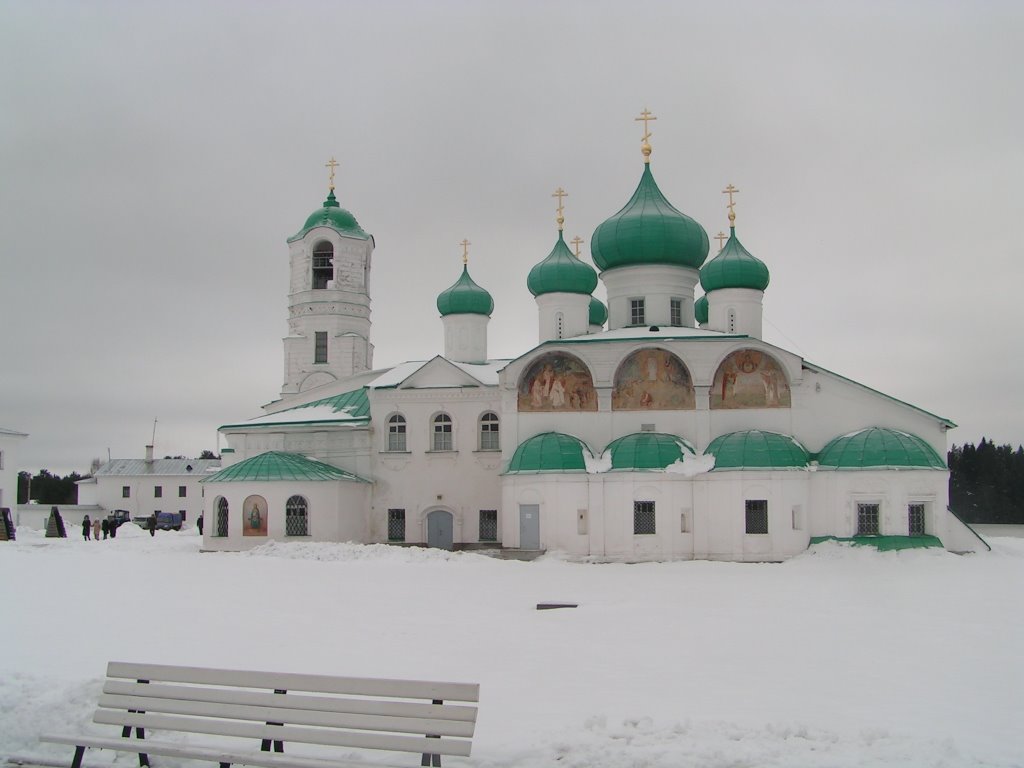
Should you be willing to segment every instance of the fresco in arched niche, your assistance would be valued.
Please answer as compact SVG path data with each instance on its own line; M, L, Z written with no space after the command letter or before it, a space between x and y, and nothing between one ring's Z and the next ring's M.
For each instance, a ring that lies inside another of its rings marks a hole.
M543 355L532 363L520 381L518 392L518 411L537 412L568 411L597 411L597 398L591 374L584 364L576 358L566 354L554 352Z
M772 357L754 349L743 349L730 354L722 363L716 372L710 396L711 409L790 407L791 395L786 375L780 366Z
M246 498L243 505L243 536L268 536L268 509L266 500L260 495L253 495Z
M616 372L612 397L612 410L652 410L695 409L695 396L691 377L686 367L678 357L664 349L642 349L633 353L622 362Z

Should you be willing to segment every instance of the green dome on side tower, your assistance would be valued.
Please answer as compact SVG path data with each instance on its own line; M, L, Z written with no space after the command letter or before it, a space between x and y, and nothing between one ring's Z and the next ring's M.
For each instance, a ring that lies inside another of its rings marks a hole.
M736 236L735 227L731 225L729 238L721 252L700 269L700 283L705 292L726 288L743 288L764 291L770 282L769 270L765 264L747 251Z
M535 296L556 292L573 293L590 295L597 286L598 279L595 270L572 253L564 241L561 229L558 234L558 240L549 255L531 269L527 281L528 290Z
M596 326L603 326L608 317L608 311L605 305L598 299L592 296L590 300L589 311L589 325Z
M494 308L493 299L489 293L474 282L468 274L468 267L464 264L462 274L455 284L442 292L437 299L437 309L442 317L454 314L476 314L490 316Z
M709 307L707 295L705 294L696 300L694 306L694 313L696 322L702 325L708 324L709 311Z
M365 240L371 237L359 225L353 214L339 206L332 187L322 207L313 212L307 219L302 229L287 240L291 242L300 239L315 227L325 226L333 229L348 236Z

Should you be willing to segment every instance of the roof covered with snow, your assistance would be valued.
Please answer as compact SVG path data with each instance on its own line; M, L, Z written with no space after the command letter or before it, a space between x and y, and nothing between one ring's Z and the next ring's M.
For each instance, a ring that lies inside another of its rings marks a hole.
M93 473L93 477L116 476L122 477L129 476L204 476L212 469L218 469L221 463L219 459L156 459L149 461L142 459L116 459L107 462Z

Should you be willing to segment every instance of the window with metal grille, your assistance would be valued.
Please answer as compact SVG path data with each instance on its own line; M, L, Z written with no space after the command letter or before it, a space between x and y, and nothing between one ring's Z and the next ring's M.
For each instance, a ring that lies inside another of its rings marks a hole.
M914 536L925 535L925 506L922 502L908 505L908 521L909 535Z
M125 498L130 498L130 486L122 486L122 497Z
M480 421L480 451L492 451L500 449L499 423L498 416L492 412L487 412L482 415Z
M453 450L452 430L452 419L446 414L439 414L433 419L432 451L449 451Z
M325 289L329 280L333 278L333 245L324 241L316 245L313 252L312 288L317 289Z
M182 485L178 487L178 494L179 498L183 498L187 497L187 486Z
M745 532L748 534L768 534L768 504L767 500L745 500Z
M407 450L406 431L407 425L404 416L397 414L390 417L388 423L388 439L387 450L393 452L404 452Z
M682 326L682 300L678 298L672 298L670 301L670 325L675 326Z
M309 535L307 508L307 501L302 496L294 495L287 500L285 510L286 530L285 532L287 536L304 536Z
M479 541L497 541L497 510L479 510Z
M630 325L645 325L645 300L641 298L630 299Z
M388 541L405 541L405 509L388 509Z
M159 485L154 487L154 497L157 498L162 498L162 486L159 486Z
M656 534L655 511L655 501L634 501L634 534L638 535L643 534Z
M327 332L316 331L315 336L314 363L328 363L328 343Z
M856 535L879 535L880 531L880 505L876 503L857 503L857 522Z
M221 496L216 503L216 523L215 536L222 537L228 537L229 506L228 501Z

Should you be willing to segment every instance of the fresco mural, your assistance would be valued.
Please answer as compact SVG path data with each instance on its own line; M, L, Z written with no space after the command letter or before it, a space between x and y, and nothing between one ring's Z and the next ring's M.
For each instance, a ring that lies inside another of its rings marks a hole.
M711 409L791 407L791 395L786 375L778 363L771 357L757 350L745 349L730 354L717 369L711 390L710 405Z
M518 395L518 411L530 412L579 411L597 411L597 398L590 372L578 359L567 354L554 352L543 355L534 361L520 381Z
M612 397L612 410L687 410L695 408L695 395L691 377L687 369L678 357L664 349L643 349L633 353L624 360L616 372Z
M268 536L268 512L266 500L262 496L254 495L246 498L243 507L243 536Z

